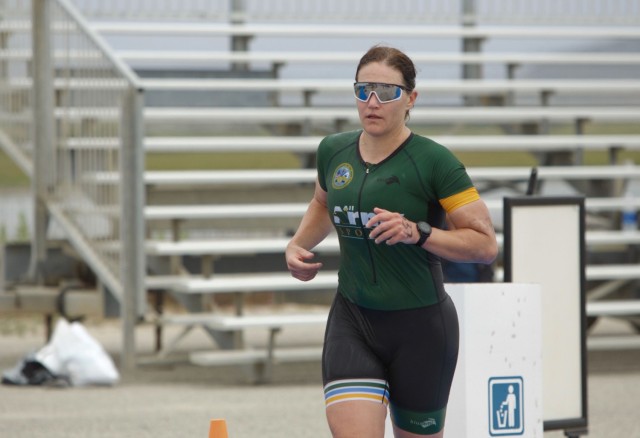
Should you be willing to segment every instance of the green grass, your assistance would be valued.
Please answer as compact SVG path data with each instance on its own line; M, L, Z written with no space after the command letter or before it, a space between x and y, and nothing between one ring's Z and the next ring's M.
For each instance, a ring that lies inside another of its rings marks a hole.
M533 166L539 164L533 154L522 152L459 152L455 154L465 166L469 167L484 166ZM609 157L607 152L603 151L589 151L584 153L583 162L586 165L602 165L609 164ZM628 159L636 163L640 163L640 152L634 152L627 151L619 153L619 161L622 162Z
M26 187L30 185L29 179L21 170L18 166L16 166L10 158L0 149L0 187L10 188L15 187Z
M242 153L210 154L201 153L193 154L172 154L149 154L146 158L146 168L149 170L178 170L182 169L203 170L232 169L244 169L294 168L299 167L300 163L298 159L295 155L287 153L256 153L252 154Z

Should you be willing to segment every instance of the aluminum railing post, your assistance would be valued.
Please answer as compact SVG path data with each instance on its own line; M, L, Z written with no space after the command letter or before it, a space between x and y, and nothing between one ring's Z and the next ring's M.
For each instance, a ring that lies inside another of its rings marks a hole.
M144 180L144 166L143 133L144 129L143 114L144 97L143 90L130 87L123 100L121 127L122 150L120 151L121 195L121 265L123 293L121 303L121 314L123 326L123 345L121 366L125 371L135 369L135 327L138 320L145 310L145 283L144 221L143 212L145 203Z
M41 276L41 267L46 257L48 214L46 203L48 196L52 193L56 166L55 159L55 138L53 75L51 57L51 13L50 0L32 0L32 39L33 61L33 93L34 97L32 126L34 143L33 160L32 186L34 205L34 225L31 240L31 257L29 271L29 277L40 283L44 280Z
M246 23L246 9L244 0L231 0L231 11L230 22L234 25L241 25ZM241 35L243 36L231 36L231 48L232 52L248 52L250 36ZM249 70L249 64L247 63L234 62L231 67L232 71L245 71Z
M461 24L465 27L473 27L477 25L477 19L476 0L462 0L462 9ZM462 75L464 79L481 79L483 75L482 66L481 64L471 64L465 63L462 67ZM462 51L466 53L476 53L481 51L482 47L482 41L480 38L472 37L464 37L462 41ZM467 98L467 100L472 102L477 100L477 98Z

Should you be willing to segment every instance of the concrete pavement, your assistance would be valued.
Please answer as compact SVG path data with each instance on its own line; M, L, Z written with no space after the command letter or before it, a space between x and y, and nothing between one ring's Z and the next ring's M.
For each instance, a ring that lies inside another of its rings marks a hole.
M319 363L278 365L274 371L273 384L255 386L246 384L244 371L236 367L201 368L185 364L142 368L127 376L116 386L105 388L70 388L22 387L0 386L0 438L67 438L112 437L159 438L180 437L207 438L210 418L225 418L231 438L330 437L325 421ZM589 352L589 438L640 438L640 350ZM4 316L0 325L0 367L2 371L12 367L29 351L39 349L45 340L41 320L25 319L14 326ZM86 327L117 361L120 347L120 331L117 321L87 322ZM303 330L282 331L281 341L293 345L321 342L322 328L310 328ZM212 346L202 331L194 331L179 348L183 352ZM152 349L152 327L142 327L137 330L137 345L142 354ZM628 325L616 321L602 320L595 330L615 333L629 331ZM263 332L249 332L248 341L260 345L266 338ZM561 438L563 433L557 431L544 433L544 438Z

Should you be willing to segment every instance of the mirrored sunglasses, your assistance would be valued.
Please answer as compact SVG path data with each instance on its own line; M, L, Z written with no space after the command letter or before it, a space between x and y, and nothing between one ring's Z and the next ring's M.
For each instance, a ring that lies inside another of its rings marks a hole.
M363 102L367 102L370 98L372 93L374 93L380 103L386 103L395 101L401 98L403 90L407 92L410 91L405 87L400 85L374 82L356 82L354 85L355 98Z

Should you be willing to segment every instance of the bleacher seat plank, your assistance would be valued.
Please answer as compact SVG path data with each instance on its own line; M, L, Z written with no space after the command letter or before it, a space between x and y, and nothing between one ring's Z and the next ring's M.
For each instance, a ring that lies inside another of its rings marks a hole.
M289 325L310 324L321 324L326 322L326 314L322 313L302 314L277 315L279 314L261 315L233 316L214 314L193 314L164 316L167 323L188 324L205 324L217 330L240 330L246 328L275 328ZM613 300L611 301L596 301L587 303L587 316L627 316L640 315L640 300ZM604 265L587 267L587 280L619 279L633 279L638 278L640 271L640 265ZM328 285L322 287L330 288L336 286L335 280L331 280Z
M312 280L303 282L292 277L289 272L277 272L230 274L217 274L209 278L198 276L150 276L146 278L146 285L148 289L159 289L168 288L177 292L201 294L232 293L244 293L281 291L303 291L334 290L337 285L337 272L333 271L321 272Z
M615 245L640 245L640 231L636 230L587 230L585 234L585 244L592 246Z
M640 81L632 80L523 80L519 79L505 80L467 80L434 80L424 83L424 90L430 95L459 93L467 95L476 94L538 93L599 95L626 94L631 90L640 88ZM183 79L166 78L164 79L142 79L139 84L144 90L203 91L213 90L298 92L316 93L325 92L340 93L346 95L352 93L353 80L329 79ZM97 82L93 79L73 78L71 79L54 79L53 88L59 90L100 90L123 91L128 87L124 81L116 81L105 83ZM31 89L33 85L32 79L12 79L7 85L14 89ZM419 85L417 89L420 92L423 88Z
M640 211L640 197L633 197L631 198L622 196L624 197L585 197L585 209L589 212L619 211L629 207ZM490 210L498 212L501 211L504 203L503 199L485 199L484 202ZM614 229L613 232L617 232Z
M275 170L225 170L203 171L151 171L145 172L145 185L168 185L173 186L198 185L265 184L291 184L314 183L318 174L315 169L279 169ZM601 180L634 179L640 178L640 165L592 165L588 166L543 166L537 167L539 180L581 180L586 179ZM530 178L531 168L526 166L510 167L471 167L467 169L469 175L475 182L482 181L526 181ZM104 184L116 182L118 177L116 173L98 172L84 177L97 183Z
M159 21L94 21L89 24L92 29L106 35L116 34L123 35L138 35L155 36L159 35L188 36L238 36L243 37L262 36L325 37L329 35L348 37L361 37L374 36L378 37L435 38L474 38L478 39L501 38L520 38L583 39L586 35L591 39L640 39L640 29L635 26L600 26L596 27L574 26L458 26L454 25L432 26L408 25L376 25L280 24L239 24ZM27 20L5 20L0 23L0 32L31 32L31 22ZM52 25L53 32L68 32L67 26L57 22Z
M573 122L578 119L614 122L640 122L640 108L628 106L618 107L592 106L580 107L417 107L411 110L411 122L425 124L448 123L454 120L458 123L500 123L533 122L544 120L559 122ZM308 121L323 122L334 122L338 120L356 123L360 120L355 107L265 107L261 108L249 107L218 107L216 108L145 108L144 119L149 123L183 122L230 123L291 123ZM66 110L70 118L80 118L89 116L111 118L116 116L111 112L98 109L72 109ZM60 118L64 113L62 108L58 113Z
M320 272L312 281L302 282L291 277L289 272L277 272L242 274L218 274L210 278L191 276L157 276L147 277L146 282L147 288L152 289L169 288L178 292L200 294L233 293L246 293L272 291L293 291L334 290L337 286L337 272ZM586 265L586 280L596 280L640 279L640 264L602 264L604 265ZM502 281L502 274L500 268L496 272L496 281Z
M636 280L640 278L640 265L628 263L630 264L613 264L591 265L587 265L585 271L586 281L622 280ZM504 272L502 267L495 268L494 281L502 282L504 278Z
M268 354L267 350L248 349L242 350L220 350L196 352L190 354L190 359L191 363L202 366L211 366L264 363L268 361ZM300 347L298 348L278 348L273 351L273 359L275 363L314 361L320 360L322 353L322 347Z
M604 150L612 147L628 150L640 150L640 135L500 135L454 136L435 136L429 137L455 151L529 151L533 152L544 151ZM323 137L319 136L251 136L229 137L225 136L207 137L157 137L144 138L144 148L149 153L226 152L282 152L314 153ZM114 149L118 147L121 139L104 137L98 138L75 137L68 139L61 147L81 150L104 149Z
M175 255L251 255L265 253L283 253L291 237L284 237L282 238L264 238L242 239L207 240L168 242L170 241L155 242L151 241L146 244L146 252L150 255L168 256ZM339 249L339 243L336 236L331 236L322 241L322 242L311 250L315 252L322 252L337 253Z
M130 63L143 62L186 62L195 63L234 62L279 64L300 63L310 64L345 63L356 64L362 55L361 52L334 51L330 52L316 51L248 51L166 50L157 49L141 50L115 50L119 57ZM631 65L640 64L640 55L632 52L484 52L477 53L466 52L437 52L407 51L416 64L427 63L468 63L537 64L582 65L586 64L603 65ZM67 51L54 50L52 57L59 60L95 60L100 59L99 51L71 50ZM5 49L0 51L0 60L10 60L25 61L32 58L31 49Z
M551 180L572 180L581 179L600 180L631 179L640 177L640 166L632 165L600 165L588 166L543 166L537 167L538 175L538 179ZM528 180L532 169L525 167L471 167L467 169L470 176L473 180L505 181Z
M512 107L417 107L411 110L411 119L413 123L430 124L455 123L515 123L547 121L552 122L574 122L578 120L586 120L606 122L640 122L640 107L630 106L584 106L579 107L524 106ZM298 123L305 122L332 123L338 121L357 123L360 119L354 106L332 107L288 107L227 107L203 108L181 107L146 107L143 111L145 122L153 124L173 122L182 122L215 124L252 123ZM87 119L102 120L115 120L119 115L110 108L88 107L72 107L68 108L56 108L53 113L57 119L64 119L77 122ZM6 113L7 120L26 121L31 117L29 113Z
M234 204L212 205L187 205L165 206L146 206L144 210L144 215L147 220L195 219L232 219L251 218L302 217L307 208L308 204L304 203L285 203L281 204Z
M640 29L633 26L602 26L594 27L572 26L459 26L379 25L363 25L271 24L186 23L182 22L119 22L102 21L91 23L92 28L103 34L138 35L155 35L248 36L326 37L326 35L349 37L375 36L379 38L392 36L414 38L477 38L481 39L496 38L558 38L583 39L586 35L593 39L640 39Z
M144 180L146 185L170 185L174 186L195 185L283 185L307 183L314 183L316 178L316 171L312 169L291 169L269 170L254 169L250 170L232 170L198 171L191 170L185 171L149 171L145 172ZM96 182L108 182L110 178L116 178L115 174L100 173L96 175Z
M195 365L206 366L244 365L263 363L268 360L268 354L267 350L259 349L240 349L236 350L221 350L197 352L193 352L189 354L189 361Z
M503 94L515 92L540 93L540 92L557 93L608 94L629 94L629 90L640 89L640 81L634 80L560 80L556 79L548 80L526 80L522 79L500 80L483 79L479 80L467 79L459 80L430 80L424 84L424 88L430 96L435 93L494 94ZM162 78L164 79L142 79L142 85L145 89L156 90L215 90L299 92L338 92L346 95L352 92L353 80L332 79L194 79ZM78 88L91 86L91 82L76 80ZM70 82L69 86L74 87L74 83ZM418 83L418 92L422 88Z
M640 209L640 197L633 197L631 198L623 196L624 197L589 197L585 198L585 208L589 211L593 212L600 211L610 211L621 210L627 208Z
M606 301L590 301L586 303L586 312L587 316L628 316L635 315L640 316L640 300L608 300Z
M587 339L587 349L590 351L620 349L636 349L640 348L640 335L628 334L630 335L609 335L589 336Z
M271 313L264 315L244 315L240 316L224 315L217 313L196 313L173 315L164 314L158 319L162 323L189 325L201 324L216 330L225 331L234 331L252 328L265 328L270 329L281 328L287 326L293 326L323 324L327 322L328 312L314 312L312 313L289 314Z
M176 242L164 241L151 241L146 243L146 253L150 255L165 256L188 255L194 256L217 255L231 256L236 255L250 255L270 253L283 254L290 239L286 237L281 238L266 238L180 241ZM585 236L585 243L589 246L630 245L640 245L640 231L614 230L587 230ZM312 249L312 252L337 254L339 250L339 243L336 236L331 236L322 241L319 245ZM503 245L503 236L500 232L496 234L499 246Z
M118 55L129 62L193 62L210 64L216 62L270 63L275 64L303 63L308 64L347 63L356 64L363 54L359 52L287 51L270 52L264 51L229 51L183 50L179 51L163 50L117 50ZM640 55L635 53L589 52L519 52L515 53L503 52L493 53L435 52L407 51L415 63L490 63L513 64L559 64L566 65L595 64L599 65L616 64L631 65L640 64ZM6 56L19 58L25 54L7 52Z
M224 204L195 206L191 205L173 205L151 206L145 207L145 219L150 220L194 219L239 219L249 217L279 218L288 217L301 217L306 211L308 203L298 203L246 204ZM617 211L628 208L640 209L640 198L616 197L618 198L585 198L585 209L590 212ZM485 201L486 205L492 211L500 212L503 205L503 199L490 199ZM634 237L632 231L626 237Z
M635 197L631 198L622 196L624 197L585 197L585 209L589 212L613 212L622 210L626 208L631 208L636 210L640 210L640 197ZM503 206L503 199L486 199L484 201L490 210L498 212L502 210ZM180 215L179 210L183 207L179 206L163 206L166 210L162 212L167 216L163 217L166 219L173 214ZM279 209L278 204L257 204L259 208L272 209L276 215L275 210ZM293 215L297 207L293 207L281 209L284 213L289 212ZM304 214L303 206L308 205L302 202L297 209ZM184 211L182 217L188 218L189 211ZM156 209L155 214L160 215L161 211ZM210 212L215 215L213 208ZM618 232L615 229L611 232Z
M640 264L608 264L606 265L586 265L586 276L587 280L605 280L628 279L640 279Z

